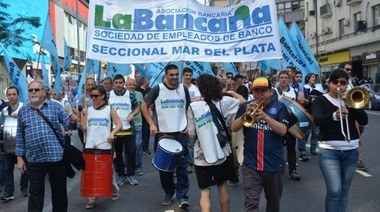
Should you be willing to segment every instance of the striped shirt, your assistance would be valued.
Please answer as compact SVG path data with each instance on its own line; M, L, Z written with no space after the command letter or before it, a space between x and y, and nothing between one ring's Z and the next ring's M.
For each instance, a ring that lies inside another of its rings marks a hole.
M18 156L26 156L27 161L36 163L47 162L55 162L62 161L63 149L51 128L49 126L35 110L30 103L29 103L20 109L18 116L16 140L16 149L15 154ZM51 123L60 137L64 142L61 126L67 131L71 128L68 116L64 109L59 103L50 100L46 100L40 110L48 119Z

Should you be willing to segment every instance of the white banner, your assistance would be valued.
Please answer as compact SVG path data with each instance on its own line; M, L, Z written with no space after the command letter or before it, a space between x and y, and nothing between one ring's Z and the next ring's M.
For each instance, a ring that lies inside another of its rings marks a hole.
M274 0L248 0L240 4L224 8L209 7L192 0L161 0L157 1L147 0L91 0L89 13L87 58L116 63L136 63L182 61L231 62L260 61L258 60L281 58L281 48L279 41L276 12Z

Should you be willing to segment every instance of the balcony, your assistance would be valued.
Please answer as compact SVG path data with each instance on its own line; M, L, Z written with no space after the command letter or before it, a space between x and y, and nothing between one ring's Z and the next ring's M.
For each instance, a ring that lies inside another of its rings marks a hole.
M346 6L349 6L359 4L363 1L361 0L346 0Z
M320 17L323 18L327 17L331 17L332 13L331 9L331 5L328 3L320 7Z

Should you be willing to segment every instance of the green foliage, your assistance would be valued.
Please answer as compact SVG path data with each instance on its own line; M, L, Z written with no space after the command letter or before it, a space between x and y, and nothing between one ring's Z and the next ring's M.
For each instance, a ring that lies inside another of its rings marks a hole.
M32 30L32 28L37 28L41 26L40 17L28 16L18 14L18 17L14 19L5 11L11 9L9 4L3 3L3 0L0 0L0 7L4 9L4 11L0 11L0 43L6 48L10 47L14 51L19 54L23 53L18 50L18 47L24 46L24 42L30 41L33 39L30 37L23 37L24 32L28 30Z

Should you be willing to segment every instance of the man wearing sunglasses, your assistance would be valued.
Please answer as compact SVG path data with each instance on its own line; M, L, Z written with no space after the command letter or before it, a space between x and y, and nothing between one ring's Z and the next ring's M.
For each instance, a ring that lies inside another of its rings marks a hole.
M30 195L28 205L28 211L43 211L44 201L45 175L49 175L49 180L52 192L52 199L53 211L67 211L68 201L67 195L66 166L63 160L63 149L57 137L63 138L66 135L71 136L71 127L70 123L76 123L77 116L72 116L69 118L63 107L59 103L46 99L46 93L43 89L42 82L34 81L29 84L28 91L28 95L30 102L26 104L19 110L17 127L15 155L17 155L17 167L23 175L27 171L30 185L29 189ZM50 122L55 131L55 133L48 124L41 117L39 113L44 114ZM26 157L27 163L23 160L23 156Z
M347 72L349 76L348 87L347 85L346 93L348 93L354 87L359 85L359 80L355 77L352 76L352 66L350 62L344 62L339 65L339 69L343 70ZM362 171L370 169L369 168L369 166L365 165L362 160L362 156L363 146L361 139L359 139L359 146L358 150L359 154L359 159L357 165L357 169ZM364 126L359 126L359 130L361 135L364 131Z

